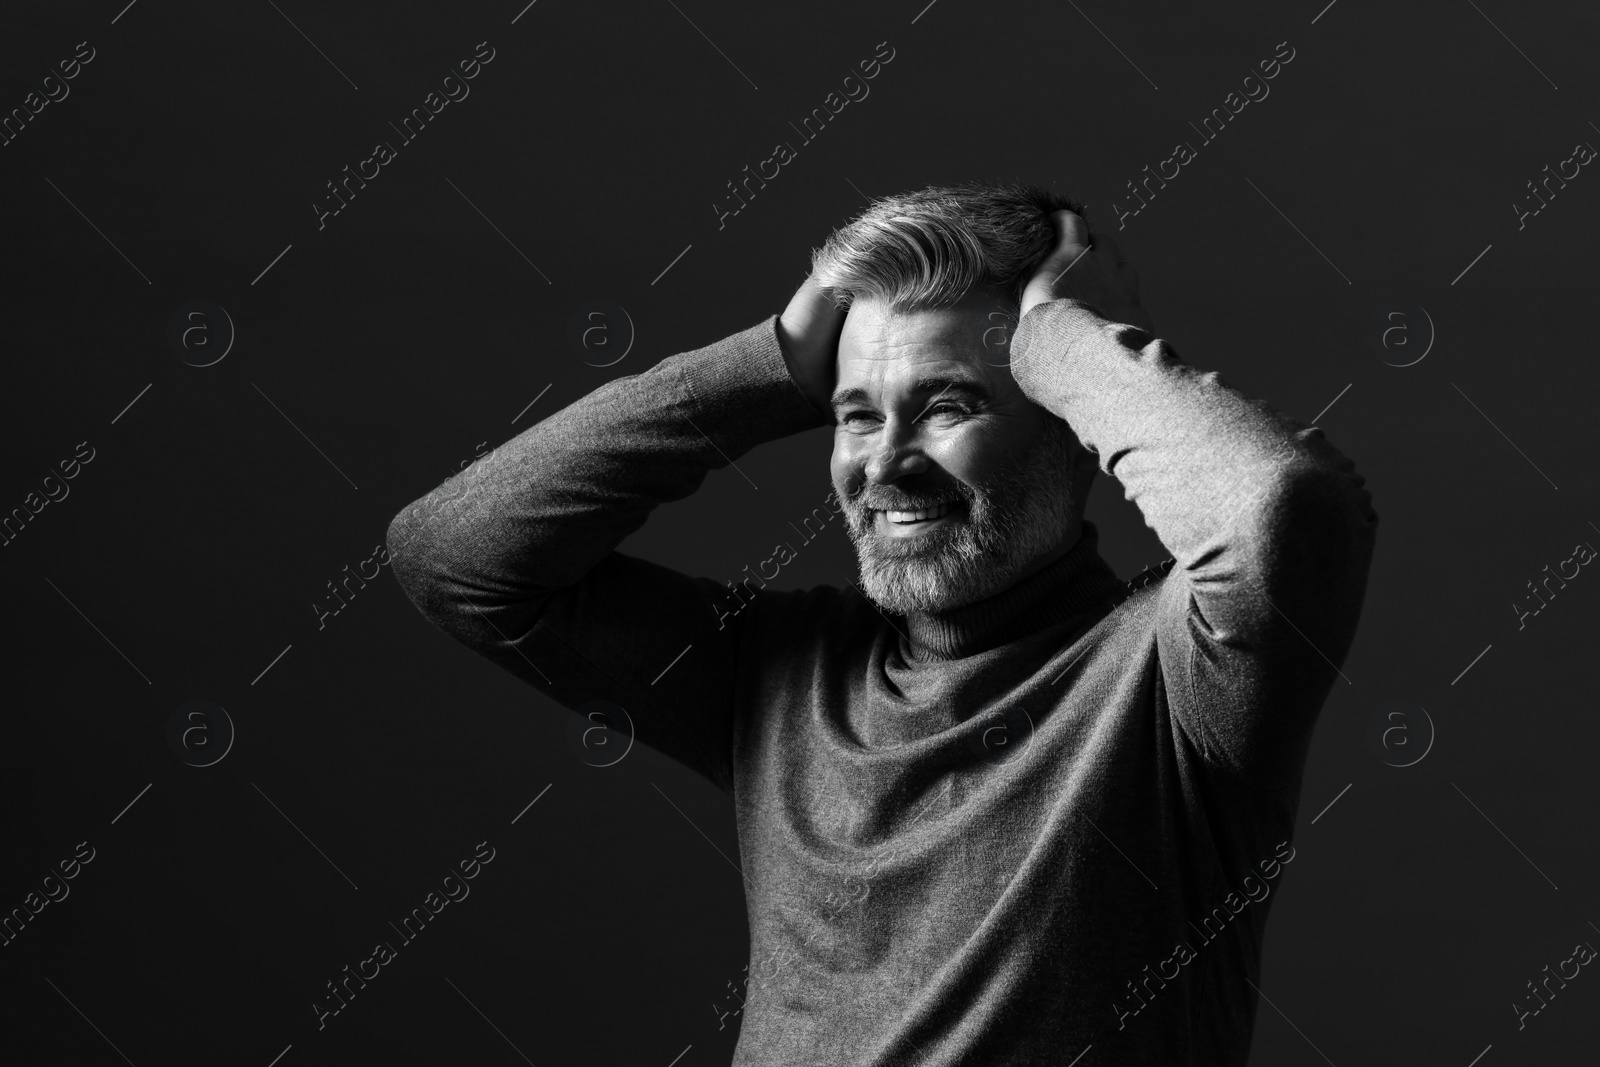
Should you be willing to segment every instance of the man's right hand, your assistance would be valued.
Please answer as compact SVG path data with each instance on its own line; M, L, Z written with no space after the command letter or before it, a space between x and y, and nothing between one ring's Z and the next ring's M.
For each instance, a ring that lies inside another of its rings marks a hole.
M830 400L836 377L838 342L847 313L835 306L831 298L820 289L813 276L808 276L796 292L778 321L776 332L792 379L817 410L833 421Z

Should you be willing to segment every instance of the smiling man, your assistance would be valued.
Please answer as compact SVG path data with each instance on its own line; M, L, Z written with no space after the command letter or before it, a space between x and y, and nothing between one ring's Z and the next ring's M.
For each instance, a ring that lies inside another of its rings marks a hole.
M838 389L830 400L838 428L830 471L835 487L866 486L867 490L847 497L847 527L860 559L863 591L884 609L908 616L939 611L984 599L1059 558L1080 535L1082 500L1095 467L1064 422L1028 399L1005 368L973 359L975 353L1001 352L1005 328L988 319L998 302L985 293L967 297L948 308L897 310L882 297L862 298L828 267L819 275L831 293L854 295L838 346Z
M388 531L392 566L416 606L442 629L574 711L623 706L638 738L733 794L752 950L736 1066L1244 1065L1248 1056L1271 883L1289 860L1303 768L1318 712L1354 638L1377 524L1362 477L1321 435L1188 364L1150 330L1132 270L1071 201L1036 188L961 185L883 199L829 237L784 314L606 385L541 421L398 514ZM755 445L833 422L832 476L861 566L860 584L785 591L744 586L748 608L729 618L721 586L614 550L662 502L681 499ZM1103 562L1082 507L1097 469L1116 479L1174 558L1124 583Z

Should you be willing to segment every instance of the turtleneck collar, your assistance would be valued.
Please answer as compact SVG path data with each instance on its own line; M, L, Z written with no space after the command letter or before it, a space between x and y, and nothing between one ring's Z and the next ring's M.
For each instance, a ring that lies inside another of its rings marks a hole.
M1122 583L1097 552L1098 532L1093 523L1083 520L1078 541L1060 559L983 601L940 612L916 612L904 617L907 627L901 637L901 656L907 661L956 659L982 652L1055 624L1077 617L1106 601Z

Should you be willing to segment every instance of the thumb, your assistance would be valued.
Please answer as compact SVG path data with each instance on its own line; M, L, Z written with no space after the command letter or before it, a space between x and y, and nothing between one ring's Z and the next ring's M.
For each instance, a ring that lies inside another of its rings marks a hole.
M1086 220L1078 214L1070 210L1062 209L1051 214L1051 221L1056 230L1058 251L1062 245L1074 245L1078 247L1089 247L1089 232Z
M1059 210L1049 216L1057 238L1056 246L1037 268L1025 288L1019 313L1024 314L1034 306L1055 298L1063 277L1088 249L1090 239L1087 224L1081 216L1069 210Z
M1060 210L1052 214L1051 220L1057 234L1057 244L1043 266L1050 268L1048 277L1052 285L1059 280L1059 276L1071 267L1082 253L1090 247L1091 239L1086 221L1079 215L1069 210Z

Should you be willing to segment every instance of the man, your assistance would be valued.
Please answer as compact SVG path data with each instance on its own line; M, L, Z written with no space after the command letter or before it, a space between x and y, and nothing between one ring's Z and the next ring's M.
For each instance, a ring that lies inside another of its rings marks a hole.
M1187 364L1149 331L1132 270L1071 201L1035 188L963 186L882 199L830 237L783 315L603 386L510 441L397 516L389 532L393 569L414 602L437 625L572 710L601 699L625 707L638 737L734 795L752 950L736 1065L1243 1065L1247 1059L1270 888L1286 863L1312 727L1357 625L1377 521L1360 475L1322 436ZM729 588L613 551L661 502L680 499L753 446L833 421L832 485L862 566L860 586L777 592L754 575ZM1174 558L1125 584L1104 564L1082 506L1096 468L1117 479Z

